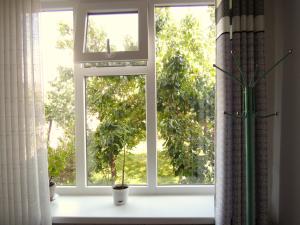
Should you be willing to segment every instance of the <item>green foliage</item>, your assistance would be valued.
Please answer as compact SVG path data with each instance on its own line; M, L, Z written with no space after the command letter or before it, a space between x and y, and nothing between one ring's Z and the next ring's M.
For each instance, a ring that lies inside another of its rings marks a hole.
M56 46L56 48L61 49L72 49L73 47L73 30L66 24L61 22L58 26L60 27L58 28L61 35L61 39L57 41Z
M49 147L48 148L48 168L50 180L54 178L55 177L59 177L61 173L62 169L63 171L65 167L65 157L61 157L61 155L55 154L55 150L53 148Z
M62 140L58 141L60 142L59 146L55 149L49 146L48 147L48 165L49 177L54 180L57 184L70 185L75 184L75 169L74 152L75 154L74 148L75 150L74 142Z
M146 153L135 153L127 152L126 154L125 173L125 183L138 184L143 184L147 183L147 179L146 166L147 158ZM91 170L90 174L89 175L88 183L89 185L93 185L104 184L111 185L112 183L110 175L110 171L105 168L104 167L104 171L98 172ZM122 176L122 162L123 164L122 154L119 154L116 159L116 167L117 175L115 181L116 184L121 184L122 182L121 178Z
M74 100L75 102L74 92L73 69L69 68L59 67L57 69L59 76L55 80L50 83L51 87L50 91L47 94L47 100L45 106L45 110L46 120L49 121L53 120L57 122L60 126L69 131L67 132L73 132L75 123L74 116Z
M107 40L107 35L102 29L98 29L94 22L90 20L89 19L87 37L86 50L89 52L106 52L107 50L106 42ZM116 47L110 45L111 51Z
M169 10L167 10L164 8L156 8L155 11L155 29L157 36L163 30L165 30L165 26L168 22L170 19L170 15Z
M127 51L136 51L138 50L138 46L137 43L134 42L132 37L128 35L127 35L124 40L123 42L124 50Z

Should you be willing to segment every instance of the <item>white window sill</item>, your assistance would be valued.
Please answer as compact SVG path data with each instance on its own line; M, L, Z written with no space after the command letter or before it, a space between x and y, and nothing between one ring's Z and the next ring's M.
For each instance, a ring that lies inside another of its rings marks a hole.
M51 203L51 207L53 223L78 224L214 224L214 196L198 196L130 196L126 205L120 206L113 205L112 196L60 196Z

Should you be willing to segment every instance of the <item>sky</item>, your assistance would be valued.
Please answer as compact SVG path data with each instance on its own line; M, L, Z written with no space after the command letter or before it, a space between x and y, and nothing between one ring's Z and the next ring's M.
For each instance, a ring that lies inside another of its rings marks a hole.
M138 14L136 13L125 13L121 14L111 14L93 15L89 16L88 22L89 20L93 21L96 26L97 27L105 31L105 32L110 40L110 44L115 46L117 51L118 50L123 50L123 42L124 38L128 35L133 38L134 43L138 43Z

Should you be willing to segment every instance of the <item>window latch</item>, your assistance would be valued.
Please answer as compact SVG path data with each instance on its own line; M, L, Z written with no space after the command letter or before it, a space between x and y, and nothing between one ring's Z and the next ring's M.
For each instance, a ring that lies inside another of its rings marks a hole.
M110 57L111 50L110 49L110 41L111 40L107 39L107 52Z

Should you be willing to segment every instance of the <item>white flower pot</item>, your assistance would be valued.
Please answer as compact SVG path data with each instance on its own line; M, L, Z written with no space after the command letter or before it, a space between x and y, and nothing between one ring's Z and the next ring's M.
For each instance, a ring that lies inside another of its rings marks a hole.
M117 205L122 205L126 204L128 197L129 192L129 188L128 185L124 185L124 187L123 187L120 185L114 185L112 188L113 198L114 204Z
M50 197L50 201L53 201L54 199L56 187L56 184L54 183L51 185L49 185Z

